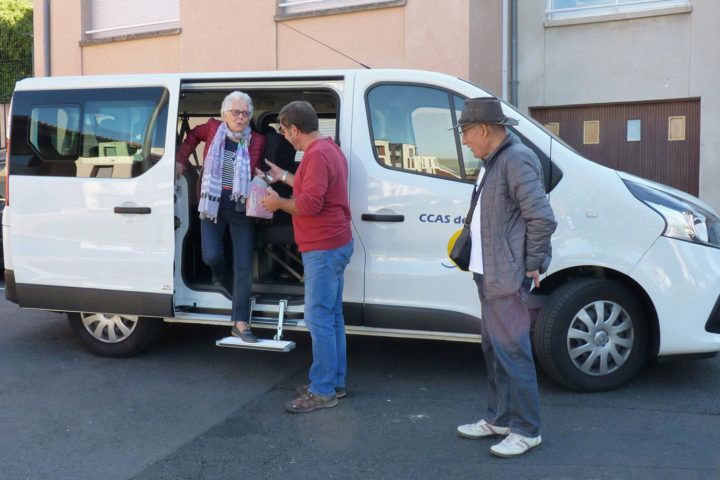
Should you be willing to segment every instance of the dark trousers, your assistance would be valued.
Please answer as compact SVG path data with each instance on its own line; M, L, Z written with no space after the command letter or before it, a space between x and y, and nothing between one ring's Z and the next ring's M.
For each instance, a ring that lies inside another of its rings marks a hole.
M248 322L250 315L250 299L252 282L255 217L249 217L234 210L234 202L230 203L229 192L223 191L223 198L216 222L205 219L201 220L201 248L203 261L211 268L214 282L224 283L227 276L225 269L225 254L223 246L224 229L229 228L233 253L233 267L234 281L232 287L232 322Z
M530 327L530 318L525 303L527 299L531 279L526 279L519 290L512 295L489 299L485 295L484 276L474 273L482 308L482 345L487 369L488 383L488 405L484 419L491 424L497 426L509 427L512 432L528 437L539 436L541 425L536 373L529 337Z

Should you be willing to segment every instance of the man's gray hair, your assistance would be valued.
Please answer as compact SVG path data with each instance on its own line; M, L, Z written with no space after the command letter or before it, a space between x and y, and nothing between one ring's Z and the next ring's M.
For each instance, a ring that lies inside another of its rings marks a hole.
M250 117L252 117L254 112L254 108L253 103L249 95L243 92L239 91L233 91L224 98L221 105L221 117L224 112L232 110L232 104L233 100L243 100L247 103L250 113Z

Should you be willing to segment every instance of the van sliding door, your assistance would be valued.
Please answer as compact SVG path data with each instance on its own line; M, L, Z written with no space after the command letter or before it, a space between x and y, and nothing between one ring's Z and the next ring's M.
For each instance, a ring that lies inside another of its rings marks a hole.
M109 79L106 86L15 91L9 168L10 196L8 208L12 217L9 242L17 300L20 306L68 311L118 313L153 316L171 316L173 287L173 233L174 125L168 126L168 119L177 116L171 100L177 97L177 89L169 79L166 85L112 87Z

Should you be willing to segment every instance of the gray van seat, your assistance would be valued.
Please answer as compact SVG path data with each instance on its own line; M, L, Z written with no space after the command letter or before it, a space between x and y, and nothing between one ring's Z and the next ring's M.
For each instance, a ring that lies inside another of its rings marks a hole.
M266 142L265 156L269 161L294 174L298 167L295 160L296 150L286 139L271 127L266 125L263 132ZM283 211L277 211L269 222L262 222L259 231L260 240L263 244L267 243L289 245L295 245L294 241L291 215ZM292 195L292 187L276 181L272 186L280 196L288 198ZM267 166L263 164L263 168L267 170Z

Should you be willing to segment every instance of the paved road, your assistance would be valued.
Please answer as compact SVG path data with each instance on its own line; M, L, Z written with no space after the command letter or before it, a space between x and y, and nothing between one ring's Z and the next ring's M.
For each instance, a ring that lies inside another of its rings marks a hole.
M223 479L242 478L435 479L439 478L620 479L720 479L720 359L662 361L648 366L634 383L618 391L596 394L578 394L562 389L540 374L545 445L522 458L508 460L493 458L487 453L491 440L460 440L454 433L456 425L479 418L485 393L483 366L479 345L356 337L349 337L349 394L338 407L305 415L284 414L282 403L294 397L293 388L304 381L311 358L308 337L291 332L299 347L287 354L223 349L213 346L223 328L168 325L158 343L143 355L128 359L107 359L88 354L74 338L63 315L23 310L0 300L0 479Z

